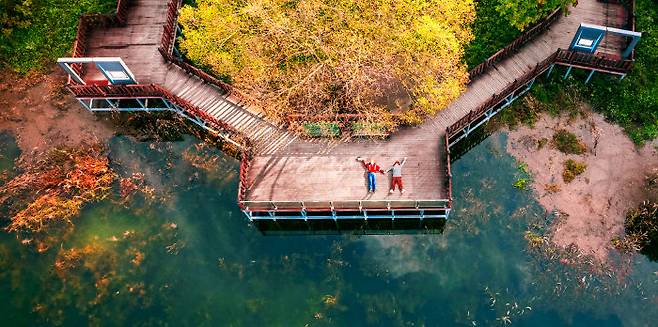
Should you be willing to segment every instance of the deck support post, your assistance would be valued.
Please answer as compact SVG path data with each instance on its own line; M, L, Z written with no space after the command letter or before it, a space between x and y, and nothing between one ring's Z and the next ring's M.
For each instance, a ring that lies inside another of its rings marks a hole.
M569 78L568 77L573 67L574 66L570 66L567 68L567 72L566 70L564 77L563 75L563 79Z
M549 77L550 77L550 76L553 71L555 64L551 64L546 76Z
M243 212L245 215L250 221L251 222L253 222L253 217L252 213L249 209L248 207L244 209Z
M595 70L591 70L586 80L585 79L585 84L587 84L590 80L595 72Z
M536 79L537 78L533 78L529 83L527 87L526 92L530 90L534 84L534 83Z
M146 110L147 107L146 106L144 102L143 103L141 99L135 99L140 105L142 109Z

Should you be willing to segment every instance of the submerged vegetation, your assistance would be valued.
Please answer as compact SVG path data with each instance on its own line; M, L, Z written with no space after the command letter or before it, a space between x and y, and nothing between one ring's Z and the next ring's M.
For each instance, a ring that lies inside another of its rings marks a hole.
M65 228L73 226L71 220L79 215L81 209L84 204L102 200L109 195L115 177L114 173L109 167L109 160L103 153L103 147L98 144L80 149L62 148L55 148L37 162L23 162L22 173L7 182L0 187L0 203L8 208L8 212L12 220L5 230L15 233L28 242L34 239L38 249L42 251L50 246L46 242L46 237L51 228Z
M179 47L192 62L203 67L259 100L270 117L281 120L292 114L307 116L323 114L358 114L368 121L390 124L393 120L405 123L417 123L424 117L445 107L461 93L468 79L466 66L462 63L463 47L473 39L469 26L475 15L473 1L442 1L432 0L410 1L382 1L376 2L360 0L332 1L323 0L303 1L268 0L264 1L220 1L198 0L195 6L186 6L181 9L179 22L183 25L184 36Z
M81 14L98 12L103 13L110 12L116 5L116 0L78 0L74 1L60 0L0 0L0 65L5 64L18 72L25 73L31 70L43 70L58 58L64 56L71 51L73 41L75 38L78 19Z

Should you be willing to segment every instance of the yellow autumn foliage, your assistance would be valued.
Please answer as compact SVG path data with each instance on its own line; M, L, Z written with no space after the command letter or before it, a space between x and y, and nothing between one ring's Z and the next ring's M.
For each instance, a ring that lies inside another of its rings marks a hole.
M180 43L180 48L190 60L259 100L263 109L271 118L281 119L291 114L311 115L348 113L366 115L369 120L389 120L392 113L411 109L400 117L408 116L408 121L413 121L444 108L462 92L468 80L467 68L462 62L463 48L473 38L469 27L475 16L473 0L198 0L195 5L181 8L179 20L183 27L184 37Z

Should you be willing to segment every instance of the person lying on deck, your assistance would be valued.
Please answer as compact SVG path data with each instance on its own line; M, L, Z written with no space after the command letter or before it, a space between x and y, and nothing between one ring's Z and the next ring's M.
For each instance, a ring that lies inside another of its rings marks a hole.
M404 193L405 191L403 187L402 178L402 167L406 162L407 158L406 156L400 164L400 161L395 161L395 162L392 167L386 170L386 174L390 171L394 172L393 173L391 189L390 188L389 192L391 195L394 191L397 185L401 193Z
M357 161L363 162L362 163L367 170L368 172L368 192L375 192L376 188L376 177L375 173L379 172L383 174L384 174L384 172L380 167L380 166L376 164L374 160L372 158L367 164L366 162L363 158L359 157L358 156Z

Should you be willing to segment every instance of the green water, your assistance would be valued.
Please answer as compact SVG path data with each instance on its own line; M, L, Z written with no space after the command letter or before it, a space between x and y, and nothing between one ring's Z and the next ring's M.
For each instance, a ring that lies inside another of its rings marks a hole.
M138 196L126 203L116 197L87 207L76 221L75 231L62 239L60 246L40 255L8 233L0 232L0 313L3 325L90 325L253 326L375 326L502 325L543 326L569 325L634 326L653 325L658 319L658 265L639 255L630 258L623 274L597 276L583 268L567 266L529 249L524 233L528 230L542 232L551 218L533 199L530 192L513 188L513 183L523 175L512 158L505 153L506 135L496 133L454 163L456 206L442 235L360 236L264 236L248 224L235 205L239 162L212 149L195 147L198 141L188 136L176 143L139 143L125 137L115 137L109 145L113 168L124 177L138 171L155 191L155 200ZM59 276L54 264L59 249L94 247L95 253L80 260L79 267ZM0 168L9 169L18 153L12 138L0 136ZM214 161L210 170L195 167L187 158L191 155ZM144 256L135 262L138 252ZM105 286L97 285L104 278Z

